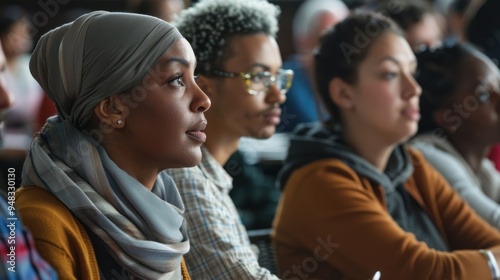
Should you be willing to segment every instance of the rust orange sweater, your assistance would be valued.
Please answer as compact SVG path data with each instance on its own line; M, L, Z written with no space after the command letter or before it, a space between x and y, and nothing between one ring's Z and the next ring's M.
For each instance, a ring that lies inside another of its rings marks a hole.
M429 215L452 252L442 252L427 248L425 243L417 241L414 235L401 229L388 213L383 188L360 176L340 160L332 159L318 160L296 169L289 178L283 192L274 223L274 237L280 274L283 279L371 279L375 271L380 271L383 280L421 280L425 279L452 280L490 280L492 276L485 258L477 249L500 246L500 233L483 220L448 186L446 182L424 159L418 152L409 151L415 171L403 186L407 191Z

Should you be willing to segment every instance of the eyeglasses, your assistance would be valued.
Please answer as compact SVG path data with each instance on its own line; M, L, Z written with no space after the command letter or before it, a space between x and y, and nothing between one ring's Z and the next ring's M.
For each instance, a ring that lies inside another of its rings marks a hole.
M291 86L294 74L293 70L286 70L282 69L278 70L277 74L273 75L268 71L260 71L251 73L245 72L228 72L214 69L211 72L212 75L219 77L230 78L241 77L245 82L248 93L252 95L256 95L267 92L272 85L275 84L283 95L287 93Z

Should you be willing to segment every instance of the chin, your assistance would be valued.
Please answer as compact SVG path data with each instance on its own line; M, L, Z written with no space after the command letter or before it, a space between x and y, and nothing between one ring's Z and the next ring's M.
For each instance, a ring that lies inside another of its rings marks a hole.
M199 164L202 158L201 150L198 148L197 152L191 151L188 153L184 153L183 157L179 159L171 159L170 162L169 166L164 169L171 168L186 168L193 167Z
M403 143L407 141L413 136L416 134L417 130L416 128L409 128L411 129L406 129L404 134L400 135L400 140L398 141L398 145L399 144Z
M260 129L250 134L251 137L258 139L267 139L274 135L276 131L276 127L274 125L272 126L267 126Z

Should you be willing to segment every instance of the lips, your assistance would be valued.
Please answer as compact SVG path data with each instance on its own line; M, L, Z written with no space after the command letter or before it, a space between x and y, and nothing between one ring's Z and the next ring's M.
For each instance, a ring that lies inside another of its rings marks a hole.
M279 108L273 108L265 113L264 116L264 117L268 123L273 125L277 125L280 123L281 109Z
M202 143L204 143L206 140L206 134L202 131L204 131L207 125L207 121L205 120L203 120L197 124L185 133L189 136L189 137L197 142Z
M415 121L419 121L420 119L420 113L419 108L411 107L410 107L403 110L402 114L409 119Z

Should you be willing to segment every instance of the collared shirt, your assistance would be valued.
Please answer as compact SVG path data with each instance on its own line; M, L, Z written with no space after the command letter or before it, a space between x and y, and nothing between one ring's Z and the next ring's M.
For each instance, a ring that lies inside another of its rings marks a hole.
M191 248L189 252L184 256L192 279L226 279L230 280L261 279L279 279L266 269L259 266L256 256L252 250L248 236L237 211L229 195L232 185L232 179L223 168L203 146L202 149L202 161L194 168L170 169L165 172L173 177L181 194L186 210L185 215L188 225L188 232Z
M40 279L42 280L57 279L57 275L50 265L42 259L35 249L35 244L31 235L22 224L20 218L15 211L15 203L9 204L14 207L10 211L8 202L2 193L0 196L0 259L2 263L0 266L0 279L10 280L19 279L28 279L33 280Z

